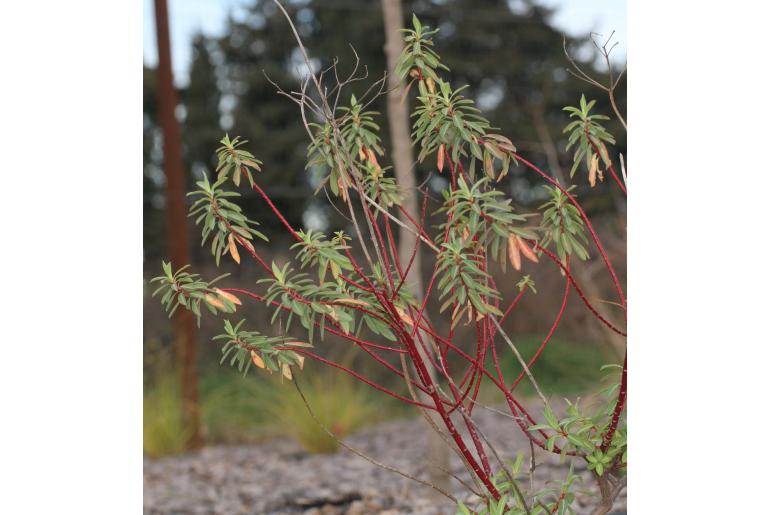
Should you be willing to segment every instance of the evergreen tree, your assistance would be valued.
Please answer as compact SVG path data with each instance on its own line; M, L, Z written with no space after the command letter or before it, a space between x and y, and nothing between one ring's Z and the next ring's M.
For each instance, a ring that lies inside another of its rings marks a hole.
M216 157L214 151L219 140L222 136L222 130L220 126L220 108L221 94L218 83L216 70L209 47L214 43L201 35L197 35L192 42L193 55L188 86L180 92L185 109L185 116L183 124L183 136L184 154L186 167L196 180L200 180L200 169L204 168L211 171L216 167Z
M157 257L165 253L164 234L165 228L163 216L162 201L163 195L162 170L160 161L158 115L157 110L157 100L154 69L144 66L143 71L143 213L143 244L145 258Z

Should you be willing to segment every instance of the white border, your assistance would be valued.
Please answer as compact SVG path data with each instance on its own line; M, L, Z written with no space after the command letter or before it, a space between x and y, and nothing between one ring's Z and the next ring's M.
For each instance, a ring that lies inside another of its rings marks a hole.
M630 513L660 513L717 514L762 512L768 451L762 437L767 426L768 300L769 283L766 269L768 222L768 134L767 13L762 3L741 1L725 3L634 0L629 5L629 187L628 233L629 361L629 501Z
M0 81L2 170L2 323L0 373L3 412L0 427L2 451L0 511L4 513L136 514L142 511L142 376L141 263L142 257L141 54L142 4L138 2L35 2L7 2L0 17L0 41L4 70Z

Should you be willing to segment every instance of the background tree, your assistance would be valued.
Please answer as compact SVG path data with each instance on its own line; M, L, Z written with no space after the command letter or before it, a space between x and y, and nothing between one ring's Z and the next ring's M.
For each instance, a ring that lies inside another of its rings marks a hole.
M143 245L145 258L154 258L163 254L165 250L165 225L163 217L163 176L160 145L161 139L158 117L156 76L156 69L144 66L143 71L143 217Z
M200 180L200 169L213 170L216 164L215 156L211 148L211 142L221 138L220 117L220 104L222 96L219 88L218 79L210 48L216 46L216 42L198 34L192 42L193 53L188 86L179 92L185 113L182 129L185 167L195 180Z
M411 126L409 119L408 105L404 100L405 90L396 71L404 47L402 30L404 26L404 18L400 0L382 0L384 30L385 34L385 52L388 72L387 113L391 147L391 159L396 180L402 196L402 206L412 219L417 220L421 217L418 208L418 193L414 168L416 164L413 157L410 134ZM421 253L417 243L407 227L409 222L405 215L399 216L404 225L399 227L398 255L401 263L407 263L413 258L413 264L406 276L412 294L420 302L423 289L422 266ZM446 488L450 480L445 471L449 469L449 450L438 433L427 428L429 436L429 443L427 456L430 468L432 482ZM437 372L432 366L429 370L433 379L437 379ZM438 422L438 417L434 417L434 424ZM423 333L425 340L430 337ZM426 364L431 361L424 357Z
M158 46L158 63L157 82L159 118L163 136L163 167L166 179L166 202L167 236L169 255L172 261L178 264L189 263L189 240L187 228L186 186L181 153L181 138L179 126L176 117L177 97L173 82L170 48L167 5L165 0L155 0L156 31ZM173 316L177 355L181 377L182 397L182 415L187 447L196 448L202 444L198 395L195 338L195 327L192 313L179 311Z

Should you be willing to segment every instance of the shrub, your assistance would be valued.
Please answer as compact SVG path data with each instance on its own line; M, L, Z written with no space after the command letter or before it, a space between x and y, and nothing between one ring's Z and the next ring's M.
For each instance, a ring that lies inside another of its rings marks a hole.
M437 422L433 426L462 459L474 486L463 483L482 498L477 513L566 513L572 509L573 468L555 488L529 492L520 480L517 465L505 464L472 418L482 381L499 391L510 413L512 431L521 431L535 445L572 463L581 462L594 474L602 498L598 513L607 513L623 484L627 460L624 414L626 395L626 364L606 371L615 378L604 403L590 411L577 402L570 403L564 416L558 418L532 371L563 317L567 294L573 289L596 321L625 336L585 295L570 265L596 252L615 286L616 300L625 313L625 295L612 264L575 193L523 157L509 138L496 132L470 100L440 77L443 68L428 30L414 16L412 29L404 31L406 46L396 73L418 91L412 137L421 161L434 158L437 171L448 176L439 231L431 235L422 214L411 214L401 206L401 191L380 161L383 152L374 113L367 110L371 98L350 97L348 106L337 105L342 91L362 75L339 81L337 73L314 74L308 60L308 75L299 92L280 92L298 104L309 135L308 166L325 174L324 182L340 209L349 215L354 233L321 234L293 229L258 183L260 163L239 138L221 140L216 179L200 181L191 213L217 261L227 255L240 264L242 252L252 257L264 271L257 288L221 288L182 267L175 270L165 262L163 275L154 279L162 303L171 314L180 307L191 310L200 319L203 308L224 319L222 359L246 374L252 365L279 374L303 392L297 381L306 359L319 361L420 410ZM518 304L537 294L535 284L523 270L541 266L563 277L566 289L550 331L527 359L501 325ZM572 172L592 187L608 174L624 193L626 188L617 174L610 147L614 140L600 123L607 118L592 111L595 103L582 96L577 107L565 108L572 120L566 128L575 163ZM266 239L235 203L240 194L225 188L229 183L253 189L295 240L293 261L267 264L259 254L259 240ZM314 349L330 333L343 339L403 381L409 396L387 388L346 365L330 361ZM495 186L516 165L540 178L550 193L540 213L523 213ZM413 262L400 261L393 233L393 224L408 229L418 245L433 257L433 269L426 289L415 296L406 280ZM260 302L273 310L272 327L255 329L237 314L244 302ZM528 380L543 405L540 421L522 405L515 388ZM427 302L437 302L447 331L426 316ZM455 336L458 325L468 326L475 336L470 347ZM504 357L519 363L520 371L506 377L500 364ZM512 278L498 286L489 272L496 268ZM464 367L450 366L448 356L463 359ZM430 485L453 500L457 500L439 485ZM339 82L324 87L324 78Z

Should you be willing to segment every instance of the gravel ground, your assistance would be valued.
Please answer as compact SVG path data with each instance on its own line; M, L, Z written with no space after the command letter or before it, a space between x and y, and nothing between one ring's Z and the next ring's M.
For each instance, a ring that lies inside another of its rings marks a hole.
M277 439L259 445L243 446L211 446L194 453L166 458L144 460L144 514L299 514L319 515L344 514L352 515L375 514L453 514L454 506L445 498L437 495L430 489L370 463L344 449L333 455L309 455L290 439ZM346 442L384 463L423 478L428 474L423 457L426 434L424 421L416 419L389 422L347 437ZM529 453L529 444L518 429L513 432L510 420L478 408L474 415L487 437L494 442L503 459L513 459L518 451ZM535 489L547 480L564 478L567 468L552 455L538 450L536 456ZM587 471L577 469L586 480L575 489L579 492L574 506L578 514L590 514L598 501L594 484ZM626 514L625 488L615 503L613 514ZM453 480L452 493L458 498L467 500L468 495L461 485ZM452 456L451 471L463 478L464 470L458 458Z

